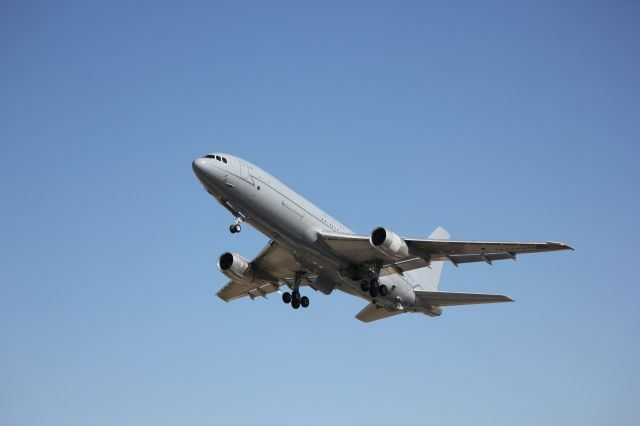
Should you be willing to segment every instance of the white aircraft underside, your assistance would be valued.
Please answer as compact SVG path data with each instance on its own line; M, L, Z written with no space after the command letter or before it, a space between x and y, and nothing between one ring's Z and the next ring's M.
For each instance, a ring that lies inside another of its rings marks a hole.
M360 320L368 322L407 312L419 312L431 316L440 316L443 307L450 306L514 301L505 295L440 292L438 286L443 263L450 262L457 266L464 263L516 259L517 254L573 249L565 244L553 242L450 241L448 232L439 227L427 238L403 238L385 228L375 228L370 235L358 235L269 174L249 162L228 154L213 153L193 161L193 170L207 191L236 217L230 228L231 233L240 232L242 222L249 223L272 240L256 258L250 261L235 253L222 253L217 266L230 280L217 294L224 302L247 296L253 299L279 291L284 284L293 291L282 293L282 299L296 309L309 306L309 297L300 295L300 286L307 286L328 295L335 289L363 298L370 303L355 316Z

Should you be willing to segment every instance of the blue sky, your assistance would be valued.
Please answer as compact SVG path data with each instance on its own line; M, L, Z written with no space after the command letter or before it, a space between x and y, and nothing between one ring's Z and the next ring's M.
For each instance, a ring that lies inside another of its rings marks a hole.
M0 8L0 190L0 422L7 425L220 424L369 424L409 423L499 425L636 425L640 420L639 278L636 271L639 209L640 79L640 7L633 1L527 2L92 2L4 2ZM510 294L518 303L447 309L441 318L405 315L366 325L353 318L365 302L342 294L311 294L311 309L294 312L277 299L223 303L213 294L227 280L216 270L217 255L230 249L251 258L268 240L247 226L239 236L227 233L232 217L203 191L191 171L191 160L212 150L233 153L259 165L360 233L382 224L401 234L423 236L441 224L457 239L556 240L573 245L577 251L523 256L518 261L444 268L441 289Z

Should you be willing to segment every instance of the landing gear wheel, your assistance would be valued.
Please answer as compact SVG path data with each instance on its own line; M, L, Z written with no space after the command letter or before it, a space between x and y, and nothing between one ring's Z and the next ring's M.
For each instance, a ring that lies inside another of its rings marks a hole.
M240 233L241 231L241 225L239 224L234 224L236 225L232 225L233 229L232 233Z
M291 303L292 308L297 309L300 307L300 300L293 299L292 298Z
M378 288L374 286L371 286L369 290L369 292L370 296L374 298L377 297L378 293Z
M377 278L373 278L370 283L372 287L378 287L379 285L379 279Z
M232 234L238 232L235 229L235 225L230 225L229 229Z
M303 308L307 308L309 305L309 298L306 296L302 296L300 300L300 304Z
M366 280L362 280L360 284L360 287L363 292L368 292L370 287L369 284L370 283Z
M381 296L385 296L388 292L388 289L386 285L379 285L378 290L378 291Z
M284 292L282 295L282 299L285 304L287 304L291 303L292 299L291 293L287 292Z
M301 300L301 296L299 291L293 291L292 296L292 301L294 301L298 303L299 304Z

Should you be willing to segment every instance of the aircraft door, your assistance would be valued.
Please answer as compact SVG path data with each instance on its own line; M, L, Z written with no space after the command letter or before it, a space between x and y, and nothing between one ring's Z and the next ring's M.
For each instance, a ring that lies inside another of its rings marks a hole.
M240 162L240 174L243 180L249 181L249 169L247 164L243 162Z

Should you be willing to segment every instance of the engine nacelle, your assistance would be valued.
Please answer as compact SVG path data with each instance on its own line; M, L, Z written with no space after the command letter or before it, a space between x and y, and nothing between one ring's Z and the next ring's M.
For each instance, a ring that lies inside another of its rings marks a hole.
M409 249L403 238L383 227L378 227L372 231L370 238L370 242L373 247L385 256L386 259L393 260L400 260L406 258L409 253Z
M255 272L248 260L238 254L227 252L219 256L218 265L219 270L225 275L232 280L248 284L255 280Z

